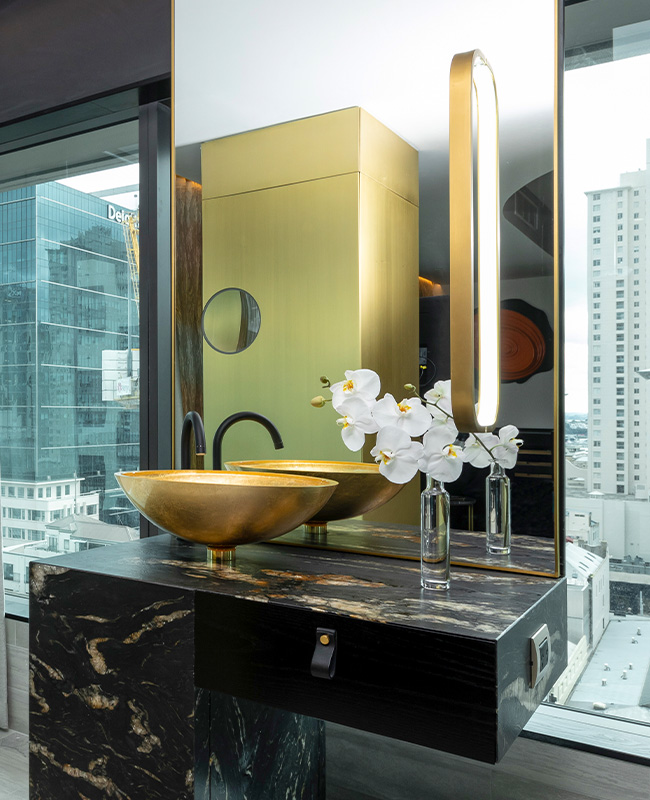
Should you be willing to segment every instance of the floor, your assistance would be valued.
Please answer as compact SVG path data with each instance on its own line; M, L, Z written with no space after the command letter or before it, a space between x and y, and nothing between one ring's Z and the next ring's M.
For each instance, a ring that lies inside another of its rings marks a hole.
M17 732L0 730L0 800L28 800L28 736Z

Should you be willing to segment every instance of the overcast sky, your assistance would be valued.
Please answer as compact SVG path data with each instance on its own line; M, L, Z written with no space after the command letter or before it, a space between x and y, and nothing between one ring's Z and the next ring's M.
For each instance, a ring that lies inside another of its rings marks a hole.
M565 317L566 367L565 374L566 412L587 412L587 374L588 370L587 353L588 319L587 296L587 200L583 192L619 186L620 174L646 168L646 139L650 138L650 104L647 99L650 82L650 54L581 69L571 70L565 74L564 163L566 311Z

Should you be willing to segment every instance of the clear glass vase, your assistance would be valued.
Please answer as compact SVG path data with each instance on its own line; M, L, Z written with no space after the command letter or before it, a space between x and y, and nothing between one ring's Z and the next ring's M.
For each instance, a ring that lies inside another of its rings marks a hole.
M449 572L450 552L449 530L450 512L450 500L448 492L444 488L444 484L427 474L427 485L421 496L421 584L424 589L431 590L445 590L449 588L450 578Z
M488 553L497 554L509 554L511 549L511 515L510 492L510 481L501 465L492 462L489 474L486 479L486 548Z

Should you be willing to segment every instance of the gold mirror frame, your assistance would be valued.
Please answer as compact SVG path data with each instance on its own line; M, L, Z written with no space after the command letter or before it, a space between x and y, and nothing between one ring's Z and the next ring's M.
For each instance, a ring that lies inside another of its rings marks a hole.
M554 291L553 338L554 402L553 457L554 555L554 565L552 570L544 571L506 567L464 560L458 562L452 558L452 566L471 566L493 570L515 571L525 574L559 577L563 572L563 545L562 541L563 521L563 496L561 456L563 444L563 431L560 427L563 423L562 396L563 377L561 373L562 365L561 345L562 339L562 320L561 315L562 281L560 255L561 212L559 182L561 136L560 131L560 83L562 60L561 46L563 41L561 31L563 16L560 0L554 0L555 18L555 70L553 142L553 279ZM175 140L175 46L174 42L175 20L175 2L172 0L172 105L172 142L171 167L172 175L176 175ZM176 218L175 187L172 187L172 289L172 308L175 308L176 268ZM176 342L172 341L173 370L176 359ZM175 413L172 420L172 430L175 442L174 419ZM172 406L175 399L172 392Z

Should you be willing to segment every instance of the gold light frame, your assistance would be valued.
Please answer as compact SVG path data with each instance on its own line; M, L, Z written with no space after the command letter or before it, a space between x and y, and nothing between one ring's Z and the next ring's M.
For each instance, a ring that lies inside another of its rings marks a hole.
M479 49L453 56L450 72L450 126L449 130L450 196L450 333L452 400L455 421L460 432L488 431L495 425L499 409L500 353L499 252L500 238L498 101L494 76L488 61ZM478 305L478 342L479 346L478 403L475 407L477 391L474 360L475 340L475 304ZM476 108L477 192L474 191L474 104ZM475 249L478 263L478 286L474 286Z

